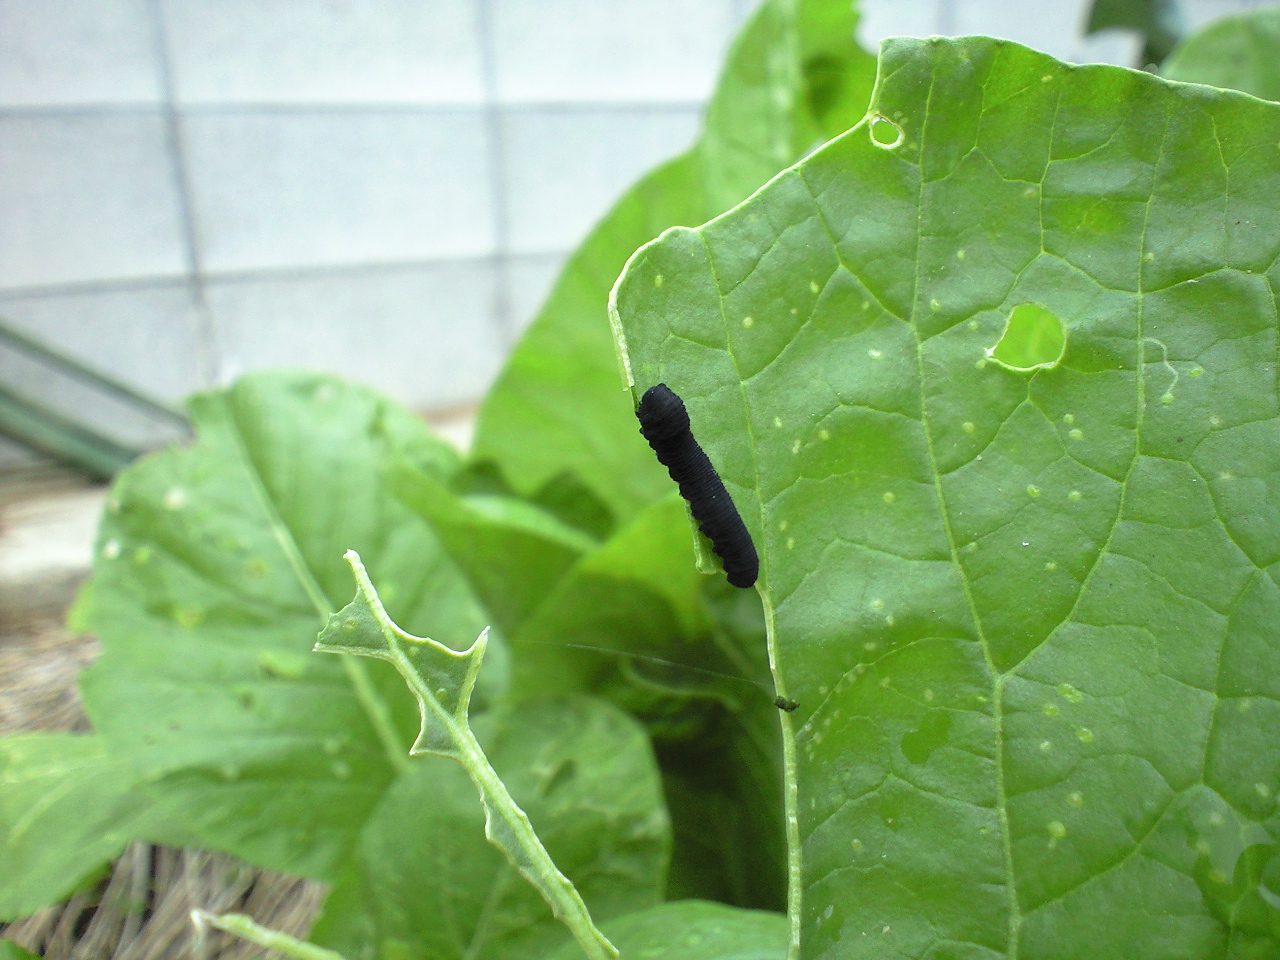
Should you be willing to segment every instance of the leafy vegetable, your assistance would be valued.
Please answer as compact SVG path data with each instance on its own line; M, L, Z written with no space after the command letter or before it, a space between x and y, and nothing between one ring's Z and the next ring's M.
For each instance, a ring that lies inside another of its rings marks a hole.
M1277 790L1280 786L1280 653L1276 482L1280 467L1274 276L1280 245L1280 107L1224 91L1175 84L1117 67L1073 67L1001 40L886 41L872 114L898 135L874 136L872 119L817 152L728 214L696 230L673 229L635 254L614 291L615 324L635 391L664 380L687 401L694 426L762 550L762 589L780 693L800 703L784 723L792 858L792 949L805 956L1241 957L1280 950ZM1062 323L1066 348L1057 362L1021 373L987 359L1014 310L1034 302Z
M86 708L109 751L146 783L160 810L212 847L228 850L264 866L323 878L331 876L392 779L406 764L414 708L395 672L376 664L315 657L310 652L318 629L343 596L341 550L358 546L387 585L388 604L406 624L461 647L484 627L479 606L427 527L394 498L379 479L384 462L410 456L426 470L448 474L456 456L413 418L374 395L325 375L252 375L226 391L199 396L190 406L198 441L145 459L123 473L113 489L101 527L93 589L83 615L102 638L103 654L82 679ZM501 690L501 669L488 680L488 696Z
M521 500L490 495L458 496L412 471L398 470L397 486L408 503L428 518L509 637L513 652L512 689L517 697L586 692L606 696L643 719L656 740L678 840L669 896L717 896L751 906L780 906L783 856L779 797L780 753L771 698L758 684L767 679L762 631L740 628L737 634L709 612L701 576L694 569L684 503L674 494L646 508L602 544L594 545L544 514L539 520Z
M619 200L569 261L549 297L481 406L473 448L475 459L495 462L515 489L528 497L570 477L605 505L613 522L623 522L670 490L669 481L637 433L631 407L618 386L616 360L607 325L608 289L632 250L673 224L699 224L740 200L820 140L846 129L863 114L874 71L874 58L860 50L853 38L857 16L848 0L770 0L760 8L734 44L708 109L702 136L689 151L652 171Z
M603 290L631 247L669 225L717 214L865 111L864 75L843 0L773 1L736 46L697 147L641 182L579 251L485 407L475 458L465 464L404 411L328 377L259 375L196 401L197 444L137 464L116 486L82 614L104 637L105 654L85 682L96 735L4 740L0 907L24 912L85 882L129 836L180 837L336 884L316 939L352 958L609 956L686 958L875 957L1252 957L1280 952L1278 585L1276 302L1279 106L1119 69L1069 67L1011 44L984 39L889 42L870 116L710 224L668 231L632 258L611 302L625 369L637 389L665 380L681 393L762 554L767 647L757 598L694 573L684 509L640 439L624 391L614 390ZM785 880L792 920L691 901L656 906L671 839L677 838L666 894L774 904ZM416 711L393 670L350 654L394 660L419 695L418 749L461 758L480 787L492 848L462 770L443 758L408 758ZM351 547L367 555L388 611L364 579L357 601L329 619L349 590L338 556ZM474 637L492 620L495 661L481 672ZM569 922L579 943L567 941L521 871ZM334 658L306 653L324 621ZM770 679L795 713L774 709Z
M466 652L456 652L433 640L410 636L394 624L387 615L356 552L346 552L357 581L357 598L330 618L316 645L316 651L378 658L390 662L402 676L420 705L421 727L410 753L430 754L457 760L478 789L484 813L484 835L539 892L558 918L564 922L590 960L616 960L618 953L596 928L576 887L558 870L524 813L494 770L470 728L468 718L471 693L483 659L488 633L484 632Z
M1186 38L1175 48L1162 68L1163 75L1174 80L1206 84L1243 91L1267 100L1280 100L1280 7L1266 6L1216 20Z
M870 59L851 41L854 18L845 0L773 0L753 20L725 72L699 149L649 178L589 241L534 330L549 333L554 349L539 355L536 331L520 356L559 365L567 344L582 343L581 364L565 377L582 412L609 411L600 421L579 418L567 427L486 416L481 438L500 435L498 460L523 500L484 456L461 469L454 454L411 417L370 393L310 373L258 374L193 402L197 442L141 462L119 479L98 545L97 572L76 608L79 625L102 634L105 654L85 678L85 700L120 791L149 807L146 822L120 828L232 851L258 864L330 880L349 874L348 855L393 785L416 768L405 758L414 719L411 700L384 664L328 661L307 654L316 628L346 594L339 554L353 546L367 557L393 616L407 628L464 648L490 619L499 625L477 696L496 703L506 688L503 630L519 633L521 695L596 690L642 715L658 742L682 846L672 870L671 891L778 903L781 850L776 731L761 680L759 608L712 598L691 568L679 501L662 501L670 486L649 460L617 385L605 318L605 291L631 249L672 221L696 222L740 199L788 161L860 116L871 81ZM73 886L111 855L108 847L89 846L87 861L55 844L41 847L50 882L26 904ZM392 471L428 493L419 519L404 508L385 480ZM745 680L677 672L650 658L655 653ZM565 641L617 648L624 656L562 654ZM549 473L530 480L519 464L545 455ZM110 808L111 793L85 796ZM503 552L520 537L528 552ZM1 877L0 895L20 882Z
M752 907L780 905L782 858L775 722L764 691L741 685L728 695L721 680L696 686L686 676L676 682L649 658L660 657L702 669L760 679L758 663L744 668L741 645L707 642L727 632L709 622L699 580L688 563L688 535L679 501L668 499L673 485L654 461L617 381L615 352L606 328L608 288L631 250L672 223L697 223L735 203L820 140L841 131L861 116L869 93L873 60L852 41L857 15L846 0L773 0L761 7L735 44L707 114L703 136L691 151L656 170L625 195L571 259L555 289L481 408L471 468L478 477L496 465L497 483L489 490L442 491L440 483L400 473L399 492L434 526L513 646L513 689L519 694L578 690L602 694L642 716L655 735L678 836L671 895L721 896ZM596 540L587 546L536 523L494 513L512 503L511 488ZM623 659L583 652L583 645L622 651ZM558 509L568 499L579 516Z
M457 763L424 757L390 789L364 831L350 874L327 900L323 918L311 937L354 960L401 951L407 956L509 958L536 957L567 938L539 895L486 840L474 786ZM558 866L571 879L598 920L659 902L670 842L656 765L644 731L625 715L597 701L573 697L566 701L531 703L484 715L475 721L476 735L521 809L525 810Z

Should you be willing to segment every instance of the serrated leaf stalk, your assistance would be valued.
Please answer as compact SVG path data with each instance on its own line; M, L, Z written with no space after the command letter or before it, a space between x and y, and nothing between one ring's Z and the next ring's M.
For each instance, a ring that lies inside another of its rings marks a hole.
M585 904L572 882L558 869L533 828L528 816L516 803L488 759L467 722L470 697L486 648L488 631L483 631L469 649L459 652L428 638L415 637L400 629L387 614L357 552L348 550L344 557L353 570L358 592L351 603L330 617L315 647L317 651L373 657L390 662L402 676L420 705L421 732L410 751L411 755L431 754L453 758L463 766L477 788L485 814L485 836L541 894L557 918L565 924L589 960L618 960L618 951L596 927Z

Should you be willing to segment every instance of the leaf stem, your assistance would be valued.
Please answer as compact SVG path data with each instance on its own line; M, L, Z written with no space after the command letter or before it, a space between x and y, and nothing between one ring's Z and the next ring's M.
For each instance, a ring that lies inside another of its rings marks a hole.
M486 813L486 836L506 854L511 862L540 892L556 917L567 927L590 960L618 960L619 952L595 925L584 902L574 885L557 867L534 830L527 815L515 802L494 770L470 730L465 728L459 742L465 767L479 790ZM520 855L515 855L506 836L514 840Z
M269 492L265 481L242 436L239 422L224 396L223 411L231 425L228 432L242 461L247 481L268 522L268 528L302 589L308 597L323 624L334 611L329 600L302 553L292 531L285 522ZM407 769L408 759L385 702L372 683L365 665L351 656L342 657L345 672L354 689L357 700L368 717L383 747L388 761L398 773Z
M485 832L488 839L541 894L553 913L569 930L590 960L618 960L619 952L595 925L584 902L573 884L557 867L534 830L528 816L514 801L467 724L460 723L443 710L435 719L448 727L457 758L476 786L486 815ZM392 652L400 671L418 696L430 702L435 698L399 646L392 646ZM375 616L381 613L380 604L375 607Z
M803 902L802 849L798 823L799 809L798 783L794 727L791 712L778 710L782 733L785 833L787 844L787 909L789 928L787 960L799 960ZM766 643L769 663L778 695L787 698L786 687L777 667L775 619L772 604L765 590L757 583L757 590L761 598L766 626Z
M191 920L201 934L205 926L210 926L297 960L346 960L341 954L302 940L280 931L260 925L247 915L230 913L220 915L197 909L191 912Z
M392 662L420 703L423 727L411 753L432 753L458 760L477 787L485 814L485 836L541 894L555 916L567 927L589 960L618 960L619 952L593 923L587 907L571 881L560 872L534 830L526 813L515 803L469 727L468 710L471 688L483 657L487 636L487 629L467 651L455 651L430 639L412 637L399 629L386 612L357 553L349 550L345 556L357 581L358 594L350 609L362 600L383 640L377 648L348 646L326 641L324 632L316 648L332 652L360 651ZM434 691L421 672L434 666L446 668L439 678L444 685ZM418 663L412 661L401 645L406 642L416 645ZM450 682L455 683L451 707L441 700L449 694ZM360 621L354 617L347 622L354 628Z

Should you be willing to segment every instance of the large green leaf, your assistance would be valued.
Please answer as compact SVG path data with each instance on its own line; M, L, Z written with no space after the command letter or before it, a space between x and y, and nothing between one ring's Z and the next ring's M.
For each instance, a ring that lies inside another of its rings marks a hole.
M1216 20L1183 40L1164 63L1161 73L1171 79L1240 90L1267 100L1280 100L1280 6L1268 6Z
M67 895L98 872L108 860L117 855L144 826L151 804L136 790L131 769L107 755L98 737L91 735L31 733L0 739L0 920L15 920Z
M40 960L36 956L8 941L0 940L0 960Z
M113 754L132 765L167 814L195 831L202 842L276 869L326 878L354 839L407 756L417 718L413 700L389 667L311 654L316 632L351 592L341 553L350 546L361 550L383 585L389 609L410 628L461 648L485 626L480 608L429 530L390 493L381 475L389 463L408 457L426 469L447 476L457 458L418 421L372 393L319 374L259 374L191 402L197 442L146 458L122 474L112 489L100 533L86 620L102 637L103 654L83 678L86 709ZM502 677L490 675L491 693Z
M713 903L686 900L665 904L625 916L603 925L606 933L619 948L624 960L782 960L786 954L786 922L781 914L736 909ZM570 945L549 955L545 960L579 960Z
M775 180L747 203L697 230L675 229L634 255L614 294L635 391L664 380L686 399L698 435L739 507L763 557L761 583L781 691L800 705L785 716L796 883L791 891L805 958L973 956L1175 958L1273 956L1278 951L1280 670L1280 437L1275 280L1280 224L1280 106L1114 67L1072 67L1005 41L890 40L883 48L874 117ZM1006 328L1034 354L1032 327L1057 319L1066 334L1061 358L1027 356L1014 370L993 353Z
M362 835L350 875L331 895L313 939L354 960L384 956L524 960L566 940L567 934L537 893L484 838L484 819L474 787L459 764L426 757L388 791ZM645 733L624 714L595 700L573 698L524 704L480 717L473 725L488 756L560 868L572 880L598 921L659 902L670 840L656 766Z
M875 63L852 39L857 17L848 0L767 0L738 37L711 102L701 138L689 151L652 171L621 198L569 260L545 305L524 335L481 407L473 448L475 459L495 461L518 492L531 496L568 475L576 476L621 523L671 487L639 436L625 394L618 389L616 359L607 324L607 292L631 251L670 225L701 223L740 200L820 139L845 129L863 115Z

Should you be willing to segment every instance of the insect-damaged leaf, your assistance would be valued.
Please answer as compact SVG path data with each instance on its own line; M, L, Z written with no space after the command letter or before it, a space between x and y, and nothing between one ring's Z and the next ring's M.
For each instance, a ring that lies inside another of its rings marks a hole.
M423 756L388 791L363 832L349 872L326 902L323 917L311 938L354 960L372 960L400 948L405 956L450 960L525 960L569 939L537 892L484 837L484 817L473 786L459 763ZM658 903L671 840L656 763L644 729L620 711L596 700L573 696L518 704L488 712L473 722L478 738L513 797L526 812L558 865L574 883L599 920Z
M872 111L899 135L875 137L870 121L823 148L728 214L696 230L674 229L635 255L614 292L636 391L663 380L685 398L707 449L762 551L761 583L785 694L801 704L790 717L801 877L804 958L958 956L1215 958L1277 951L1276 789L1280 786L1280 585L1280 403L1276 382L1276 265L1280 245L1280 107L1234 93L1177 84L1117 67L1072 67L1004 41L888 41ZM988 359L1014 309L1033 302L1062 322L1065 344L1057 361L1020 371Z
M485 623L474 597L428 527L393 497L382 477L389 463L408 458L425 470L449 476L457 455L410 414L371 392L329 376L297 371L258 373L191 401L196 442L147 456L122 473L111 489L97 544L92 591L83 607L88 626L101 636L104 652L82 677L87 712L110 753L145 781L147 792L169 818L195 832L201 845L227 850L263 866L327 879L407 756L416 712L400 678L382 664L315 656L311 650L324 619L350 597L350 575L341 559L345 548L358 548L385 585L387 607L407 627L461 647L473 641ZM500 671L489 667L481 680L491 696L501 688ZM501 650L490 650L491 666L502 667Z
M351 566L357 583L357 594L350 604L330 616L315 645L316 651L370 657L388 662L401 674L418 702L421 720L419 733L409 753L429 754L462 759L457 737L467 724L470 700L487 645L486 629L466 651L456 651L431 639L412 636L399 628L388 616L358 555L353 551L347 551L345 558Z
M542 896L558 920L562 921L590 960L618 960L617 950L596 928L579 891L553 862L526 814L513 799L507 784L498 776L472 730L468 713L470 697L483 660L488 631L483 631L469 650L457 652L431 639L411 636L390 620L357 554L349 550L345 556L356 578L356 599L330 618L316 645L316 651L375 658L393 664L420 705L421 727L411 753L430 754L457 760L475 785L484 813L484 835Z

